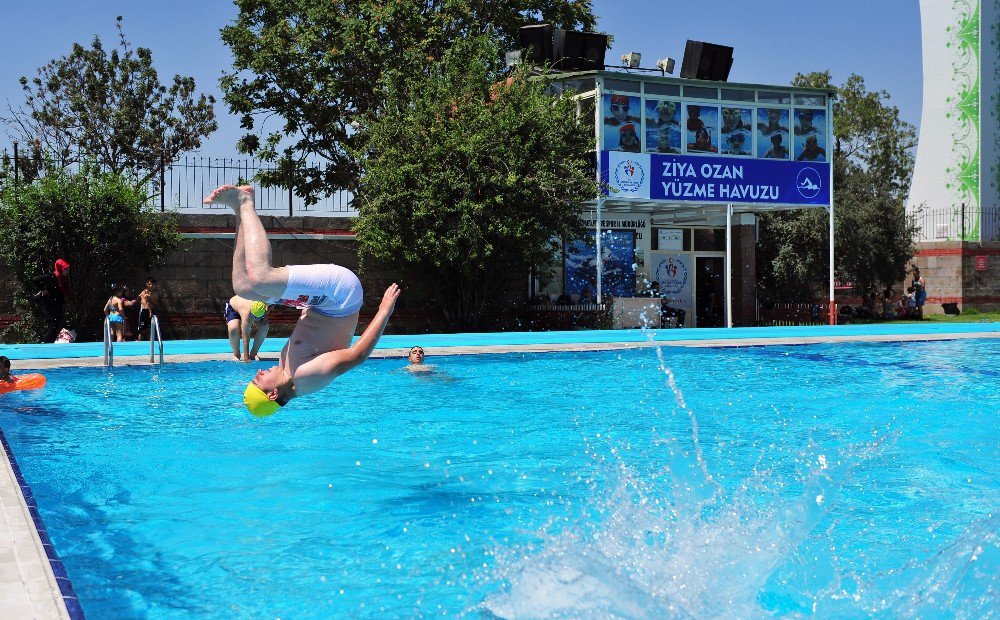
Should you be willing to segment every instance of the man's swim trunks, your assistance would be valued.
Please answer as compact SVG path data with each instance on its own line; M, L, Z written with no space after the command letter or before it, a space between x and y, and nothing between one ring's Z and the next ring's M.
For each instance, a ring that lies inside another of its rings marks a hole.
M232 320L237 320L241 318L239 314L233 309L231 305L227 302L224 311L224 318L227 323Z
M287 267L289 275L286 289L280 298L269 298L266 304L278 304L301 309L309 308L318 313L332 317L346 317L358 312L363 303L363 292L361 284L356 275L347 268L333 264L315 264L313 265L291 265Z

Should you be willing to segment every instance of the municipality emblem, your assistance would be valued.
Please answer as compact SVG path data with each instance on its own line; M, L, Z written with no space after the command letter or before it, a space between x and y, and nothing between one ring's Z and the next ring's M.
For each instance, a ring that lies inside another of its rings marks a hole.
M633 160L623 160L615 167L614 177L615 183L620 192L637 193L643 186L645 173L641 164Z

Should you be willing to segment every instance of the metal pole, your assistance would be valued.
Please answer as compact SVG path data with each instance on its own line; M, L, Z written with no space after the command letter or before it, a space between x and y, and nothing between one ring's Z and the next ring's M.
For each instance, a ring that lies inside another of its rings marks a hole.
M596 141L595 146L596 168L596 178L598 185L598 195L596 205L596 222L595 226L596 254L595 266L596 270L596 300L599 306L603 300L602 283L602 274L603 268L601 234L602 209L604 200L603 190L600 186L601 180L601 146L603 135L602 108L602 80L598 78L595 85L595 127Z
M830 188L829 221L829 325L837 325L837 317L835 297L835 222L834 199L834 164L836 149L835 144L833 157L829 157L829 182ZM828 136L833 137L833 107L832 100L828 95L827 100Z
M288 163L288 214L291 218L293 214L293 169L290 151L287 155Z
M966 237L965 220L966 215L965 211L966 205L963 201L961 204L961 241L964 242Z
M726 328L733 328L732 317L732 228L733 204L727 204L726 219L726 243L724 293L726 297Z
M18 143L14 141L13 145L14 161L14 183L15 187L19 185L19 158Z
M160 184L161 212L165 212L165 154L161 149L160 168Z

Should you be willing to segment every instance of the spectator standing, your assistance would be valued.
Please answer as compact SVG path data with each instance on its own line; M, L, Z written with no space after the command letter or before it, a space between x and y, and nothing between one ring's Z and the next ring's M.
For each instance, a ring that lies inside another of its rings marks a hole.
M927 296L926 291L926 284L924 279L921 275L919 268L914 265L912 274L913 272L912 288L914 289L915 299L915 314L916 318L923 319L923 307Z
M61 326L64 308L64 302L69 290L68 279L69 263L62 259L55 260L54 271L34 277L33 281L36 286L34 297L41 305L45 315L46 331L42 339L44 343L54 343Z
M258 359L258 352L267 335L269 328L268 316L273 307L258 301L253 301L235 294L225 306L224 317L227 323L229 339L233 355L236 360L246 362ZM251 335L253 339L253 345L251 350L250 343ZM242 350L240 345L242 340Z
M157 301L156 292L156 280L152 277L148 277L146 281L146 286L132 303L138 302L140 305L136 330L136 340L142 340L142 331L149 328L151 324L151 318L154 312Z
M123 298L125 287L121 285L112 285L113 294L107 301L104 307L104 313L110 324L112 335L116 342L124 342L124 308L126 304Z

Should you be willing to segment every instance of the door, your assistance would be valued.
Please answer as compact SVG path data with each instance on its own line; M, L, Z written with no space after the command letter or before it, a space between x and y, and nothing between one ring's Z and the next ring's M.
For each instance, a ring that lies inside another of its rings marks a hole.
M696 327L724 327L724 304L725 286L723 275L725 259L721 257L696 257L696 275L695 288Z

